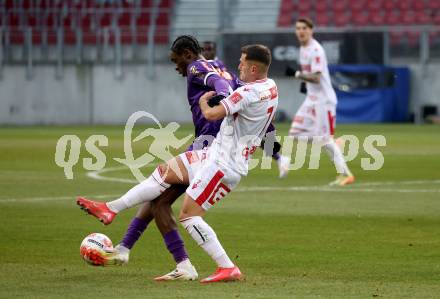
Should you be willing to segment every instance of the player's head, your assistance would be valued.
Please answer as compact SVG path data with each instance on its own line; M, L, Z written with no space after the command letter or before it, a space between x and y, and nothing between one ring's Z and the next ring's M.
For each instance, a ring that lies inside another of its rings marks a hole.
M216 43L212 41L205 41L203 44L203 51L202 53L205 58L209 60L211 60L215 59L216 55Z
M183 76L187 76L187 69L188 65L199 58L201 54L202 49L199 44L199 43L195 37L188 35L183 35L176 38L171 47L170 60L174 63L176 67L176 71Z
M268 70L271 63L271 54L270 49L263 45L259 44L252 45L248 45L241 48L241 54L239 68L238 66L240 80L247 82L252 82L256 80L263 79L267 77Z
M313 32L314 24L311 19L304 17L297 19L295 25L295 32L298 40L301 45L306 45L311 39L313 35Z

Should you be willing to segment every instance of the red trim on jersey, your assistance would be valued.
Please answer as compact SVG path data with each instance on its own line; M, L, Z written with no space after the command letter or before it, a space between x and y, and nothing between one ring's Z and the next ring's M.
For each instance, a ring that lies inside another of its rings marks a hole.
M277 88L278 87L274 86L273 87L269 89L269 90L271 94L271 100L276 99L278 97L278 93Z
M205 201L210 197L213 192L215 188L223 177L224 177L224 173L222 171L218 170L213 177L206 187L203 191L195 201L199 206L202 206Z
M332 112L328 111L328 119L329 123L330 135L332 135L333 136L335 132L334 125L335 117L331 115L331 113Z
M230 110L229 106L226 101L222 100L221 99L221 103L225 108L228 116L229 114L230 116L231 111L230 113Z

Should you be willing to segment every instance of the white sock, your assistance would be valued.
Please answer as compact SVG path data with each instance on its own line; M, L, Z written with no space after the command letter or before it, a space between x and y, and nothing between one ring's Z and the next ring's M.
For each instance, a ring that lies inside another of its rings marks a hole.
M351 173L345 161L342 153L339 147L335 142L333 138L332 138L323 146L330 158L334 163L336 169L338 173L346 175L351 175Z
M186 259L182 261L177 264L177 268L188 268L192 266L192 265L189 259Z
M151 201L158 197L165 190L171 186L168 183L164 182L159 173L157 167L154 172L145 180L128 191L128 192L118 199L107 203L107 207L114 212L118 213L123 210L130 208L147 201Z
M219 267L224 268L231 268L235 266L230 259L223 248L218 239L214 231L202 218L198 216L194 216L181 221L182 224L198 245L202 247L205 252L212 257Z

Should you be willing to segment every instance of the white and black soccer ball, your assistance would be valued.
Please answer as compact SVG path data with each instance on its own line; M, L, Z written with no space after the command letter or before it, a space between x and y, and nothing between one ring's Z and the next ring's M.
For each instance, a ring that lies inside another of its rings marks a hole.
M80 254L82 257L88 264L96 266L105 266L107 261L106 257L109 253L113 251L113 246L112 242L109 237L103 234L99 233L93 233L84 238L80 246Z

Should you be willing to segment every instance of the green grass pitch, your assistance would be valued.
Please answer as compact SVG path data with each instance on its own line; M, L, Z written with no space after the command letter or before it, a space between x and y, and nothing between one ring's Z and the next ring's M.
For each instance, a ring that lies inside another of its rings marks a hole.
M74 180L66 180L62 169L54 163L56 141L64 134L77 134L82 142L81 158L90 157L84 149L85 140L92 134L103 134L109 137L109 145L102 148L107 157L106 169L121 166L112 159L123 157L123 126L65 127L0 127L0 297L69 298L89 297L120 298L262 298L418 298L439 297L440 291L440 127L405 125L340 125L337 134L354 134L361 139L370 134L383 134L387 140L387 146L379 149L384 153L385 163L380 171L361 170L360 158L369 157L363 151L349 164L357 179L356 184L342 188L329 188L325 185L335 177L334 169L326 156L322 154L320 170L293 170L285 180L278 180L275 164L272 170L253 170L240 184L238 189L211 209L206 218L215 230L228 253L246 276L242 282L210 285L202 285L198 282L155 283L152 278L172 270L174 265L154 224L150 226L131 254L130 263L124 267L92 267L85 264L79 256L79 243L89 233L100 232L109 236L116 245L136 210L131 210L119 215L112 225L105 227L79 210L75 203L75 196L81 195L108 200L122 194L132 186L128 183L97 180L89 177L80 162L73 168ZM185 232L181 229L189 254L201 277L205 277L215 270L215 265ZM127 169L117 169L102 176L134 179ZM137 157L146 149L149 139L135 146ZM178 130L181 138L192 132L189 125ZM278 135L285 135L288 129L286 125L279 125ZM180 200L174 208L177 213Z

